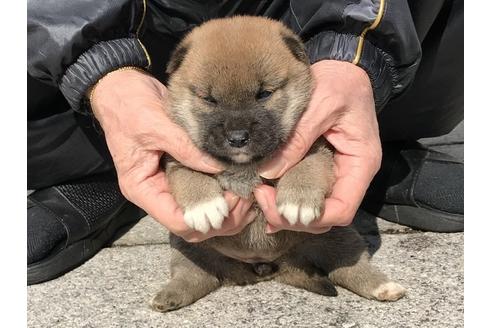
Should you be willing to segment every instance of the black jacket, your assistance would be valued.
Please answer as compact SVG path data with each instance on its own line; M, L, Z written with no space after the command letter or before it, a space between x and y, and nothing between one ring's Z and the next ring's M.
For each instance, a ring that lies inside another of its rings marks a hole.
M194 27L209 19L241 14L268 16L282 21L302 37L312 63L325 59L349 61L363 68L368 74L372 83L376 105L379 110L391 99L402 93L408 87L415 75L421 55L420 42L445 0L422 1L412 0L412 12L406 0L330 0L290 0L237 1L155 0L117 0L107 1L97 0L71 1L47 0L28 0L28 73L36 79L58 86L74 110L84 112L88 110L84 105L86 91L106 73L123 66L136 66L150 69L152 61L159 63L159 67L153 67L153 72L165 82L164 69L165 61L181 38Z

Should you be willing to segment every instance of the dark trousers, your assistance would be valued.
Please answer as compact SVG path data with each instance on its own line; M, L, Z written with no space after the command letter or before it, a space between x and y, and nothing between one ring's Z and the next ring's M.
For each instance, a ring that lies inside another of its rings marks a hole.
M104 135L95 131L91 117L85 117L72 111L62 94L56 89L39 82L28 75L28 103L27 142L27 189L38 189L62 183L62 182L79 178L90 175L115 170L104 142Z
M443 6L444 1L409 1L413 17L422 45L423 57L414 81L405 94L389 103L378 116L382 141L412 140L442 135L447 133L463 120L463 91L464 81L463 62L464 44L463 1L446 1ZM28 76L28 189L37 189L58 184L66 181L113 170L114 166L104 141L104 137L91 117L84 117L71 111L59 90L43 84ZM155 67L160 70L153 73L160 78L165 64L153 62ZM428 11L435 11L434 19L429 19ZM148 51L159 53L159 49L155 49L150 46ZM427 12L425 19L418 13ZM161 55L154 57L165 58Z

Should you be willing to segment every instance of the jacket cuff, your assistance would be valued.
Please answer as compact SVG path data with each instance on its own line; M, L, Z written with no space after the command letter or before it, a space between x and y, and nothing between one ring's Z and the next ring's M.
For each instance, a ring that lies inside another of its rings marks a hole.
M392 57L366 40L363 45L362 53L357 65L365 70L369 77L372 86L376 110L380 111L389 100L402 91L398 86L397 79L397 75L395 71ZM353 62L358 46L359 36L348 34L342 34L329 31L318 34L305 43L306 50L310 59L311 64L326 59Z
M115 39L114 40L99 42L84 53L73 64L69 66L61 80L59 87L61 91L74 111L84 114L90 114L89 106L86 106L86 92L101 78L108 73L121 67L130 66L139 67L148 69L150 66L150 61L145 49L138 39L134 38Z

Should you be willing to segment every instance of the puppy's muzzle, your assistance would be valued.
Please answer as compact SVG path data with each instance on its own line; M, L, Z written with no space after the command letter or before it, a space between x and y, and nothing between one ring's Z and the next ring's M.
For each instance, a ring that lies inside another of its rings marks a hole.
M240 148L244 147L245 146L249 143L250 139L250 135L248 131L246 130L234 130L226 132L226 138L228 142L231 147Z

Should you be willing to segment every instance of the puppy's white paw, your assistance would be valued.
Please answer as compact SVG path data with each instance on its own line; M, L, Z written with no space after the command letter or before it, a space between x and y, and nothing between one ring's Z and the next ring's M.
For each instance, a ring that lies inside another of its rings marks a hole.
M391 281L383 284L376 288L372 293L373 297L380 301L395 301L399 299L405 295L406 291L404 287L397 283Z
M296 224L299 221L306 226L314 220L320 216L320 209L317 207L304 206L292 203L283 203L278 206L278 210L280 214L286 218L288 222L292 225Z
M306 226L313 221L319 217L320 217L321 213L320 212L320 208L316 207L301 206L300 211L300 222Z
M220 229L223 221L229 212L228 206L223 196L212 199L212 200L197 204L185 210L184 215L185 223L191 228L206 234L210 229L210 225L215 229Z

